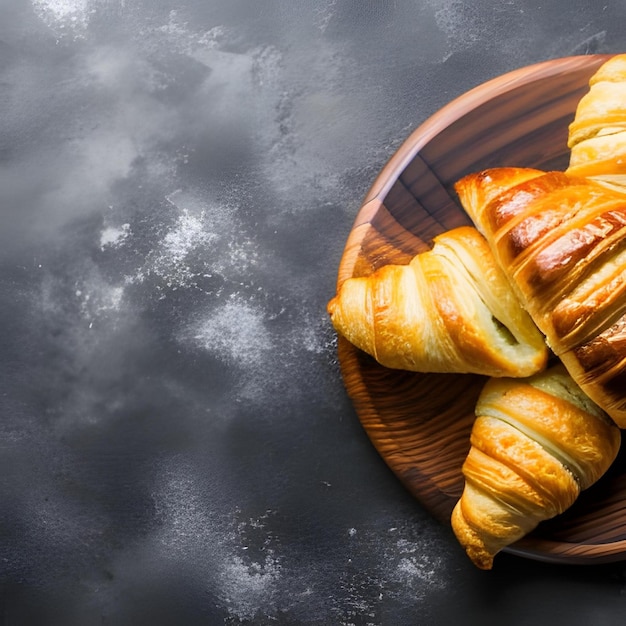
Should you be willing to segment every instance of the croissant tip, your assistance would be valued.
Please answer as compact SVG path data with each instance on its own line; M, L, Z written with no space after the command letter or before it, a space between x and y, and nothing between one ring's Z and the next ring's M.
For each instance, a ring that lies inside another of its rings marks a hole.
M490 555L485 554L483 551L477 552L476 553L472 550L468 548L467 554L470 559L475 566L480 569L485 571L489 571L493 569L494 558Z
M332 318L336 310L337 306L337 296L335 296L328 302L326 308L327 312L330 316Z

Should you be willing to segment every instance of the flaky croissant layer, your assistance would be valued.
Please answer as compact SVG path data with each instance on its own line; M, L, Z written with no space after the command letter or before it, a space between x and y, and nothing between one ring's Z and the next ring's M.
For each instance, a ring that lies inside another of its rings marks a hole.
M471 448L463 467L466 487L451 516L453 531L473 562L481 569L491 569L496 554L533 530L539 523L563 512L573 504L580 492L595 483L608 469L617 455L621 440L621 432L604 412L583 393L560 364L528 379L492 379L487 382L477 402L476 418L471 435Z
M589 90L579 101L574 119L569 128L568 145L571 150L567 173L577 176L596 177L623 185L626 184L626 55L622 54L610 58L595 72L589 82Z
M542 336L528 315L521 307L505 276L499 268L487 243L474 227L460 227L438 236L431 250L417 255L408 265L387 265L367 277L349 278L340 287L337 295L327 306L334 328L352 343L372 356L382 365L392 368L423 372L477 373L492 376L529 376L545 367L548 351Z

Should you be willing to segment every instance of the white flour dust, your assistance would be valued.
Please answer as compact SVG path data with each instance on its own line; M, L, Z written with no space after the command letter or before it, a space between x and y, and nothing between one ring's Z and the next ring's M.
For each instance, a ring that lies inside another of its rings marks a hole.
M395 543L393 552L394 558L393 565L387 573L389 580L402 583L416 592L422 594L432 586L441 588L445 586L445 578L443 572L444 559L437 557L432 558L431 554L438 553L430 549L424 551L424 540L420 541L413 538L400 537Z
M171 562L164 565L175 567L177 562L186 568L192 567L194 580L204 580L208 591L219 599L220 605L227 610L231 619L250 620L272 609L274 599L282 582L282 563L277 549L281 546L269 527L270 510L257 518L243 519L236 508L231 514L219 518L214 515L215 508L212 495L182 466L165 469L153 498L160 523L160 531L154 539L160 544L159 553L164 546Z
M165 37L169 46L179 54L183 54L192 55L195 50L199 48L207 48L212 49L217 47L226 39L228 32L224 26L218 25L212 27L205 31L197 32L186 22L182 21L177 11L172 9L169 14L167 23L156 28L155 31L158 35Z
M90 324L106 316L110 318L112 314L119 312L124 294L124 288L120 286L108 284L99 277L91 276L89 281L79 286L76 290L75 294L79 304L81 316Z
M320 2L315 8L316 22L319 29L322 33L325 33L335 14L335 7L337 3L337 0L328 0L324 3Z
M47 26L55 31L60 37L69 35L78 38L82 37L84 31L88 25L93 11L92 4L92 0L33 0L33 8L36 14Z
M393 526L385 530L368 528L352 533L354 541L360 543L359 552L365 547L372 554L376 555L376 559L381 565L374 574L382 593L391 596L404 596L409 589L413 597L420 597L432 589L444 589L448 581L445 569L445 555L449 545L442 538L433 533L424 534L418 523L407 521L398 526Z
M205 230L205 214L194 215L185 209L178 214L177 221L173 228L166 233L159 245L153 252L147 266L143 269L142 274L151 273L164 279L168 287L177 287L189 284L195 278L195 271L187 260L189 255L196 250L202 248L208 248L218 235Z
M81 21L85 19L90 5L90 0L33 0L33 6L39 14L46 14L51 18L60 21L68 19L72 21Z
M198 278L208 271L208 267L193 262L189 257L196 252L202 252L208 256L210 252L212 243L217 239L218 235L207 230L205 213L194 214L184 209L177 213L175 221L160 239L154 243L151 249L145 256L145 262L125 277L126 284L133 284L140 283L151 277L155 277L162 283L156 287L160 292L170 289L186 288L195 285ZM118 245L124 244L126 238L123 231L116 241ZM101 239L109 236L105 228L101 235Z
M191 214L186 210L183 210L178 218L178 223L175 228L167 233L162 242L163 253L172 264L179 264L188 255L190 251L200 246L209 244L216 235L205 230L204 223L205 216L201 213L198 217Z
M119 314L123 306L124 286L119 284L112 283L104 277L97 266L87 262L74 277L69 281L51 273L45 270L42 279L42 308L48 317L67 318L71 320L71 331L67 331L75 336L78 344L80 341L81 333L85 330L91 330L95 324L106 324L113 329L119 320ZM67 289L70 285L73 291L68 294Z
M127 238L130 234L130 223L125 223L120 226L106 226L102 231L100 237L100 248L103 250L108 247L114 248L120 246Z
M124 11L126 7L126 0L32 0L33 11L50 29L54 31L59 39L70 36L75 40L83 38L92 18L101 7L109 10L114 7Z
M440 593L445 596L447 587L454 578L446 567L448 547L446 541L434 533L425 533L418 523L406 521L400 525L384 529L378 524L347 528L329 527L326 531L338 533L332 541L333 549L327 552L324 540L313 549L280 536L279 511L269 510L254 516L245 515L239 507L224 499L229 497L221 477L200 472L180 457L165 462L155 477L151 498L157 524L152 532L144 538L133 557L137 578L143 578L142 561L154 562L155 554L164 573L183 572L197 585L202 585L222 610L226 611L229 624L252 623L260 619L270 621L279 617L343 626L379 624L385 606L413 610L427 594ZM125 571L129 563L123 562L120 566Z
M240 285L247 276L247 269L258 261L257 243L246 235L236 215L236 207L206 199L187 192L177 191L167 196L167 212L164 216L169 224L153 242L142 264L125 277L126 284L142 283L151 277L159 281L155 288L161 292L161 297L167 297L167 291L188 288L199 288L201 280L220 275L227 284ZM130 225L117 241L118 245L132 242L132 237L126 237L126 233L131 231ZM105 229L100 237L117 236L117 232L109 233Z
M344 563L336 567L338 580L336 585L341 591L331 598L330 608L333 623L339 626L352 626L359 624L374 626L380 623L381 608L385 603L389 605L413 607L427 594L445 590L449 576L445 568L446 545L438 537L420 534L419 527L408 522L400 526L396 526L386 529L367 527L346 529L350 542ZM441 553L441 558L433 556Z
M246 564L241 557L235 556L223 563L220 572L220 577L223 587L221 600L226 608L240 619L252 619L262 605L267 602L267 596L272 594L271 588L276 585L280 575L280 567L268 554L263 563Z
M177 338L188 349L205 351L220 362L232 378L231 391L236 402L247 401L259 402L261 398L275 397L276 390L282 387L281 382L290 375L285 371L286 359L280 340L268 327L269 315L262 303L256 303L243 294L235 293L210 303L209 311L196 313L196 318L181 325Z
M446 37L447 43L447 52L444 61L453 54L464 50L478 42L485 31L485 26L472 5L460 0L428 0L434 11L436 24Z
M260 307L256 307L238 297L233 297L213 311L191 331L193 341L198 345L223 359L225 363L232 363L246 367L262 365L273 348L272 337L265 324L265 312Z

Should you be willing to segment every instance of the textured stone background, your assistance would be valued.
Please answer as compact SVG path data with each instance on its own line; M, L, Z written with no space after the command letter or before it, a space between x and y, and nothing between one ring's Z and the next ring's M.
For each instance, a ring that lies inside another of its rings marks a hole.
M624 2L510 0L502 3L479 0L2 0L0 7L0 347L0 615L5 625L282 624L304 625L525 624L622 624L626 613L624 566L559 567L502 555L493 574L476 571L445 528L439 525L404 491L367 441L344 392L335 357L335 338L325 312L344 242L362 199L378 171L415 126L464 91L503 72L557 56L626 50Z

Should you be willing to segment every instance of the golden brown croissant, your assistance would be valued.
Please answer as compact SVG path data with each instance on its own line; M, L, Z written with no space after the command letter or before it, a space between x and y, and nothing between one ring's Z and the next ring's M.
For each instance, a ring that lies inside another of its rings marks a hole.
M456 186L461 202L478 228L487 238L498 262L516 290L522 304L546 338L548 344L583 390L613 418L620 427L626 426L626 195L586 178L574 177L562 172L543 173L536 170L503 168L470 175L460 180Z
M504 275L498 267L484 238L473 227L460 227L437 236L431 250L415 256L409 265L386 265L367 277L348 278L340 287L337 296L330 301L328 308L334 328L352 343L372 356L384 366L412 371L435 372L477 373L492 376L527 376L542 369L546 365L548 351L542 336L520 305Z
M616 457L622 434L601 409L589 400L560 364L528 379L489 379L479 397L476 408L476 418L471 435L471 448L463 467L465 488L451 516L453 531L473 562L482 569L491 569L496 554L530 532L541 522L560 514L573 504L580 492L595 483L608 469Z
M604 63L589 80L589 90L579 101L574 119L569 128L568 145L571 150L568 172L573 175L598 177L602 180L626 185L626 55L616 55Z

